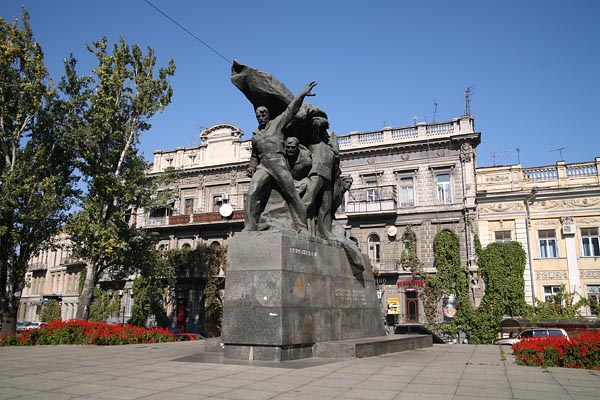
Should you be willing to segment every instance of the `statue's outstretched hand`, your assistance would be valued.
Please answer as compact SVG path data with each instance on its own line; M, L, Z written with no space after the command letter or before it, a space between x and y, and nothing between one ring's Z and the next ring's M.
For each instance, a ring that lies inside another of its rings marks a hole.
M315 94L313 93L311 93L311 91L317 84L317 82L315 81L311 81L313 82L308 83L301 93L302 95L307 96L315 96Z

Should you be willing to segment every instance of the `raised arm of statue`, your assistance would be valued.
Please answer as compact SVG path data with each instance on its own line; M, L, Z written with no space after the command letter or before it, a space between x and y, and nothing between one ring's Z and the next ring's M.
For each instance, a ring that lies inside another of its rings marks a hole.
M285 126L286 125L291 122L293 118L299 111L306 96L314 96L315 94L310 92L317 84L316 80L312 82L308 83L306 87L288 104L287 109L281 115Z

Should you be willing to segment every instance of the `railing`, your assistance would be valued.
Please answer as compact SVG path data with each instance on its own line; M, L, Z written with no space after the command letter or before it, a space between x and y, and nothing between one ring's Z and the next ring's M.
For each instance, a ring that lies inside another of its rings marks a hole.
M84 264L84 260L83 262L82 260L71 256L66 256L68 257L63 257L60 262L61 265L69 265Z
M350 146L351 142L351 136L341 136L336 139L338 139L338 143L340 147Z
M387 186L365 187L353 189L349 191L348 199L349 199L346 205L346 213L367 212L387 211L396 209L396 188L393 184Z
M448 137L460 134L474 134L471 116L465 116L454 120L431 124L421 123L417 125L404 127L392 128L387 127L379 131L363 132L353 131L346 135L338 136L339 147L343 150L354 147L366 147L383 143L391 143L404 142L422 140L427 140L433 137Z
M415 138L418 136L418 129L415 127L410 127L412 128L407 128L392 130L392 139L395 140L403 140Z
M148 217L146 221L146 225L149 226L159 226L166 225L167 223L167 217Z
M34 263L30 264L29 265L28 270L31 271L36 271L47 270L47 264L39 262Z
M169 225L172 225L185 224L189 223L191 219L191 215L187 214L182 214L184 215L173 215L169 217Z
M426 130L426 135L429 136L436 136L447 135L453 133L454 131L453 125L449 123L442 123L444 124L427 125Z
M359 143L363 144L368 143L372 143L383 142L384 140L384 135L382 131L378 131L380 132L372 132L359 134L358 139Z
M569 177L577 177L594 176L598 176L598 170L596 164L592 163L583 164L568 166L566 168L568 178Z
M391 272L398 272L402 269L400 260L398 259L386 259L382 260L378 263L377 268L380 273Z
M548 167L546 168L541 168L523 169L523 176L524 180L529 181L545 181L554 180L558 179L558 170L554 167Z

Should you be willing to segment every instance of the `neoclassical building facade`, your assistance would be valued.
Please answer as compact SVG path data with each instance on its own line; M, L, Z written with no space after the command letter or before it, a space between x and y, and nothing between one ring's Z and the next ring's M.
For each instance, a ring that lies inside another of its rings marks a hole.
M450 121L432 124L423 123L408 127L390 128L369 132L355 132L339 136L341 174L353 177L353 183L335 217L358 240L361 250L368 255L377 274L383 311L389 310L395 322L423 322L424 316L418 297L418 287L412 284L409 271L402 271L400 260L405 247L404 232L409 224L417 237L417 255L424 263L425 271L435 272L433 257L433 237L441 230L453 230L461 238L461 258L464 265L468 265L473 274L472 301L477 304L484 292L478 283L472 234L467 221L475 219L476 194L475 177L476 148L480 141L480 134L475 131L473 117L463 116ZM171 169L178 171L181 177L177 184L163 188L177 193L171 202L160 208L138 215L137 224L161 233L160 249L169 249L228 243L227 239L243 228L245 198L250 180L245 173L251 153L251 141L242 139L243 133L233 124L218 124L200 133L202 144L196 147L155 152L150 178L158 176ZM188 310L197 310L202 291L182 286L176 295L178 304L186 304Z
M367 132L354 132L338 136L342 175L352 177L353 183L336 215L336 219L358 240L361 251L368 256L377 275L382 312L391 322L406 323L426 322L418 294L420 287L401 266L402 253L406 246L405 230L410 225L417 239L417 254L427 272L434 273L433 240L438 232L449 230L459 234L461 250L461 262L471 270L471 301L477 306L483 294L483 286L479 281L470 222L476 220L476 150L481 138L471 116L462 116L449 121L434 123L421 123L411 126ZM178 249L227 244L228 239L244 228L244 203L250 180L246 172L251 153L251 143L235 125L222 123L200 132L201 144L194 147L156 151L148 176L150 180L173 170L179 175L176 182L159 190L169 192L170 196L163 206L150 210L141 210L133 217L133 224L159 233L159 249ZM22 319L35 320L43 301L52 298L60 299L63 305L63 320L75 315L77 291L76 277L85 267L84 263L69 258L58 249L42 253L31 261L28 276L32 283L24 294ZM205 276L180 278L174 291L173 326L193 332L202 331L202 307ZM131 310L131 281L126 281L120 291L124 319L128 318Z
M535 299L542 301L557 292L563 283L576 300L582 297L600 297L600 249L599 245L600 213L600 157L592 161L568 164L561 160L554 165L531 168L524 168L520 165L485 167L476 169L479 234L483 245L496 241L506 241L515 240L521 243L527 254L527 264L525 274L525 298L531 305Z

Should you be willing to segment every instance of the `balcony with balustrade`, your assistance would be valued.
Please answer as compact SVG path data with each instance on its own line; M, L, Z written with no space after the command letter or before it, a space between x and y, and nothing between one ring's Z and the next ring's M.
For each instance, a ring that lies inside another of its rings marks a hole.
M447 138L463 134L475 134L473 118L469 116L462 116L451 121L436 123L420 123L413 126L395 128L387 127L381 130L366 132L352 132L349 134L338 137L339 146L341 151L349 151L366 147L388 144L406 143L443 138Z
M397 202L396 189L396 185L385 185L381 186L351 188L347 193L347 200L345 210L345 214L382 213L395 212Z
M35 271L44 271L48 269L47 265L46 263L38 262L33 262L35 263L30 263L28 267L28 271L34 272Z
M588 187L600 185L600 157L596 157L594 161L568 164L563 161L559 161L554 165L529 168L523 168L519 165L484 167L476 169L477 191L498 192L521 190L530 190L535 187L539 189L548 188Z

